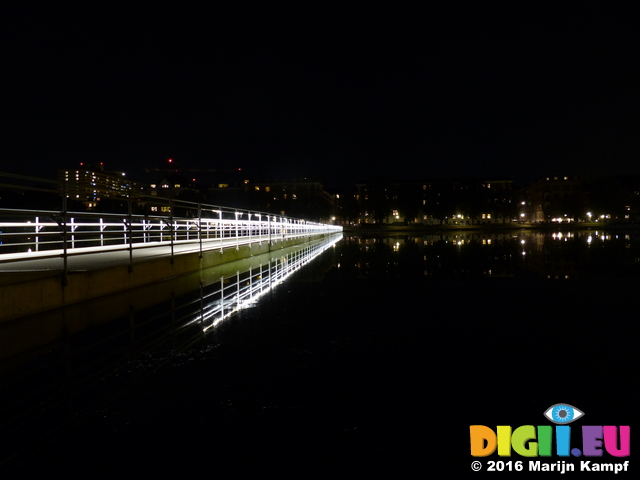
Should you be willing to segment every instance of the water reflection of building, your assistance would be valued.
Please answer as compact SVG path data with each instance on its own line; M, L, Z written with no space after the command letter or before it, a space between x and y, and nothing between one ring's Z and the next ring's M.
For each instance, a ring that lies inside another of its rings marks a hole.
M640 267L640 234L579 230L574 232L532 232L526 231L498 233L454 232L445 234L370 236L354 236L346 238L341 250L341 261L344 269L354 269L353 275L362 278L392 276L403 278L429 277L442 278L484 277L489 278L514 277L518 269L544 279L570 279L588 275L595 271L602 272L613 271L627 275L638 275Z
M520 236L521 251L517 258L520 266L544 278L553 279L565 279L574 278L582 275L584 266L588 261L588 253L586 249L586 238L582 232L564 232L550 233L531 232Z
M619 273L626 272L636 275L640 262L640 245L637 241L637 235L626 233L616 233L588 230L578 230L571 232L556 232L552 233L530 232L520 234L519 240L521 247L520 254L516 256L518 265L543 278L550 279L569 279L589 275L596 271L601 273L613 270Z
M428 277L506 277L513 276L513 256L515 252L515 242L510 234L457 233L457 234L435 234L418 236L400 235L385 237L350 237L344 241L357 249L350 252L355 258L354 264L359 278L389 275L405 278Z

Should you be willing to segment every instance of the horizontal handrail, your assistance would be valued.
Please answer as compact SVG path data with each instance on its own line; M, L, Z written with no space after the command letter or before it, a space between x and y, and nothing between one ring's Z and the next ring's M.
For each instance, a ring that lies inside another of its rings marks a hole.
M131 191L114 194L111 198L127 208L125 212L72 211L68 207L71 198L68 194L67 183L18 175L0 173L0 177L33 183L29 185L3 185L3 188L18 190L40 189L52 193L60 202L60 209L0 208L0 263L57 257L63 259L63 284L66 284L69 255L119 250L129 251L129 268L133 269L134 253L145 247L169 246L171 262L176 254L174 246L193 243L202 257L203 250L265 242L273 243L295 238L342 231L342 227L264 212L146 195ZM40 184L57 184L57 189L42 189Z

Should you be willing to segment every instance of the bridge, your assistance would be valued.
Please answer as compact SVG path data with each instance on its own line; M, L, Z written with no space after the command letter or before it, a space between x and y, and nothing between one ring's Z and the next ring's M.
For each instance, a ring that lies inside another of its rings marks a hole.
M126 207L126 213L106 213L71 211L67 209L65 186L58 183L55 187L21 185L24 189L60 195L62 199L60 210L0 208L0 322L17 318L197 271L201 269L303 243L342 231L341 227L255 211L127 193L119 198ZM154 204L163 214L133 214L134 206ZM8 174L13 179L55 183L51 181ZM0 183L0 187L17 187Z

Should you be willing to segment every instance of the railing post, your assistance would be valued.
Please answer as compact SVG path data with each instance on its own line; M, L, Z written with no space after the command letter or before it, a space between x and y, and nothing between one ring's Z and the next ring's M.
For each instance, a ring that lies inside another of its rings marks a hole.
M39 226L39 217L35 217L35 224L36 222L35 229L35 251L38 252L39 250L39 239L38 234L40 229Z
M66 178L63 182L63 195L62 210L63 219L62 224L63 232L63 270L62 285L63 287L67 286L68 282L68 268L67 235L67 215L68 217L67 208L67 182Z
M127 220L128 224L129 240L129 265L128 269L130 274L133 270L133 237L132 214L132 204L131 199L132 198L128 197L128 216Z
M170 264L174 264L174 231L173 206L173 201L174 200L170 199L170 212L169 210L170 216L170 233L171 251Z
M199 249L199 258L202 258L203 254L202 245L202 212L201 205L202 204L198 203L198 227Z
M220 245L220 250L222 254L223 246L223 228L222 215L222 211L221 206L219 211L218 209L219 221L219 225Z
M258 232L259 244L261 247L262 243L262 224L261 219L262 215L260 214L256 214L258 218Z
M235 217L236 223L235 221L236 233L236 250L240 249L239 248L239 243L238 224L238 212L239 211L235 210Z

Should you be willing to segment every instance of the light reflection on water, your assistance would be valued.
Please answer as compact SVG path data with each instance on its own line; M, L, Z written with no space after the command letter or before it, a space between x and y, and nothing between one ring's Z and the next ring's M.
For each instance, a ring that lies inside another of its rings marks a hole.
M636 274L640 265L640 235L636 233L613 233L601 231L549 232L522 231L512 232L486 233L469 232L425 235L347 236L344 242L354 259L352 263L341 261L341 267L355 268L359 277L382 275L444 277L478 276L489 277L509 277L526 272L548 279L567 279L590 275L614 275L627 276Z
M2 433L0 463L25 448L29 449L32 441L60 429L69 413L76 415L100 399L130 386L131 382L166 362L183 363L183 352L196 342L206 343L217 325L242 310L256 306L261 298L343 238L338 234L314 241L214 267L192 274L66 308L0 324L0 429Z
M516 399L518 409L538 413L555 401L571 401L595 419L598 411L623 410L635 401L625 380L637 362L629 348L627 307L637 293L640 238L637 233L520 231L484 234L467 232L433 235L410 234L369 236L349 235L299 270L296 254L247 268L208 275L190 294L188 286L156 308L134 309L135 316L168 320L171 343L155 357L141 349L125 367L133 370L144 365L156 370L162 361L172 368L160 369L144 387L151 393L135 392L87 424L106 438L100 442L116 445L126 437L148 446L150 459L161 451L169 455L181 446L217 464L232 450L250 458L262 451L274 456L287 451L287 462L314 451L325 461L337 452L354 465L403 458L422 466L426 444L411 440L428 431L463 430L478 421L520 425L513 417L504 418L504 399ZM143 340L142 328L128 329L128 323L122 329L129 342ZM80 341L95 337L86 332L65 347L71 352L79 351ZM444 405L453 412L445 422L432 413ZM272 295L262 295L269 282L283 285ZM237 310L234 320L209 328L233 310ZM603 405L602 391L619 392ZM72 378L58 371L71 392ZM116 423L118 415L135 426ZM136 407L151 398L143 413ZM284 272L298 272L282 282ZM542 392L531 396L531 384ZM61 356L73 372L74 363ZM453 444L461 438L447 438Z

